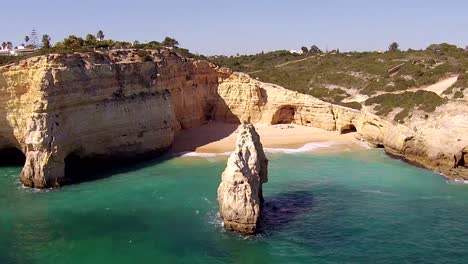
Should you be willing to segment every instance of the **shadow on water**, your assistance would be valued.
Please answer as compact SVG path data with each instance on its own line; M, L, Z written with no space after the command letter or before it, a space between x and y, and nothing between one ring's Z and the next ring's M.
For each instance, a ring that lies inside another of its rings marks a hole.
M186 153L195 151L197 148L222 139L228 137L236 131L239 125L238 123L221 123L211 122L201 126L180 131L175 135L175 139L172 146L166 151L155 151L141 155L134 155L126 153L119 154L115 154L111 157L102 157L96 156L83 158L76 153L69 154L65 159L65 184L74 184L106 178L116 174L129 172L160 163L180 156Z
M260 220L259 233L267 234L284 229L297 218L311 211L315 207L313 196L310 192L304 191L294 191L292 192L282 193L275 196L266 198L262 211L262 217Z
M199 147L219 140L229 136L237 130L238 123L209 123L196 128L187 129L186 131L180 131L176 136L173 146L167 151L156 151L137 156L129 156L129 154L122 154L121 156L114 154L113 157L91 157L83 158L75 153L69 154L65 159L65 184L74 184L106 178L116 174L129 172L160 163L180 156L188 152L193 152Z
M21 151L16 148L8 148L0 150L0 166L23 166L25 163L25 156Z
M65 160L65 184L77 184L85 182L98 180L110 177L116 174L126 173L138 170L143 168L161 163L172 158L171 156L157 154L125 159L126 158L81 158L74 154L70 154Z

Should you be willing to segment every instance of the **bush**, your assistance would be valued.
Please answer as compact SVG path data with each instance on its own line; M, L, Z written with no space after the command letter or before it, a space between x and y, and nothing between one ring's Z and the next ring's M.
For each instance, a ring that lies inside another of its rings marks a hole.
M457 91L456 93L455 91L453 98L456 99L463 98L464 96L463 92L459 91Z
M339 102L337 104L342 106L358 110L361 110L362 108L362 104L357 102L351 102L347 103Z
M400 121L404 119L416 106L418 110L421 110L427 112L433 112L439 106L446 103L448 101L442 98L433 92L420 90L416 92L406 92L399 94L384 94L374 97L370 98L365 101L365 105L369 105L378 104L374 109L378 112L375 114L385 116L387 115L396 108L404 108L394 117L395 121Z

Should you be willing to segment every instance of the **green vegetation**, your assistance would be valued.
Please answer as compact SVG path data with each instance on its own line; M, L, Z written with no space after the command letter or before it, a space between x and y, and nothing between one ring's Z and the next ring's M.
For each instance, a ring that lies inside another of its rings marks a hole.
M455 73L459 74L464 73L468 68L468 52L455 46L443 43L432 45L424 50L418 50L398 51L398 43L391 43L390 48L391 52L351 52L345 53L336 51L327 53L320 53L317 47L308 48L302 47L303 55L293 54L285 50L275 51L253 55L231 56L215 56L208 58L214 63L238 71L245 72L263 82L274 83L289 89L314 96L326 101L359 109L360 105L356 103L344 104L342 100L357 92L364 95L374 96L383 92L397 92L433 84ZM464 78L464 74L453 87L468 87L468 78ZM380 115L387 111L379 111ZM403 112L399 117L406 116ZM318 52L311 52L312 49Z
M404 118L408 116L411 111L416 107L420 110L427 112L433 112L439 106L447 102L447 100L442 98L433 92L425 91L421 90L416 92L406 92L398 94L383 94L369 99L365 101L365 105L369 105L378 104L374 109L377 115L385 116L397 108L403 108L393 119L398 122L402 122Z
M50 49L51 45L50 43L51 39L48 35L43 35L42 38L42 48L45 49Z
M91 52L97 50L105 50L130 48L140 50L158 50L169 47L182 56L193 58L206 58L203 56L192 54L188 49L180 48L178 41L167 36L162 42L154 41L143 43L136 41L132 43L124 41L117 41L110 39L105 39L104 33L100 29L96 35L90 34L86 35L85 39L78 36L72 35L68 36L62 41L58 42L53 46L51 46L51 38L47 35L43 35L42 40L42 47L33 53L27 55L17 56L0 56L0 65L18 61L26 58L54 53L66 54L76 52ZM141 56L143 61L147 61L151 60L149 52ZM1 46L10 48L12 46L11 42L3 42ZM33 39L33 33L36 34L34 30L31 34L31 38L27 37L28 41ZM31 48L34 44L30 44Z
M464 96L463 91L468 88L468 73L462 73L464 74L460 74L456 82L449 88L443 92L444 95L448 95L454 93L453 97L454 99L463 98ZM454 91L456 90L458 90L458 91Z
M393 42L392 45L391 43L388 49L390 52L394 52L399 51L399 44L397 42Z
M463 98L464 96L463 92L459 91L458 91L454 93L454 98L453 96L454 99Z
M349 102L345 103L341 102L336 102L336 104L350 108L357 109L357 110L361 110L362 108L362 104L357 102Z
M101 30L99 30L96 35L96 37L99 41L103 41L105 36L104 35L103 31Z
M26 47L33 48L38 48L39 46L38 35L36 30L34 29L33 29L30 35L30 44Z

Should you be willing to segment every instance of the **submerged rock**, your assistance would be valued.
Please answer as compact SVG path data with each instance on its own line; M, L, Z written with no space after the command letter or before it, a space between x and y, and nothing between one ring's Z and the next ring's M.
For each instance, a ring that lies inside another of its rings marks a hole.
M243 124L239 127L235 150L231 155L228 160L226 168L222 174L222 180L218 188L218 199L221 217L224 223L224 227L228 230L234 231L245 234L255 234L261 211L263 201L262 190L262 184L268 182L268 161L266 157L261 143L260 138L253 125L249 124Z

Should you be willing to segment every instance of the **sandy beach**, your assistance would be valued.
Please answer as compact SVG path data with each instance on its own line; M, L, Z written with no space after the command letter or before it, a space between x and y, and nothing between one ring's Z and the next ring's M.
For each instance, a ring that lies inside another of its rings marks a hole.
M301 151L305 152L310 151L320 151L322 152L359 149L363 148L363 144L358 141L355 137L356 133L350 133L341 135L337 132L331 131L327 131L322 129L297 125L270 125L256 124L255 127L261 138L262 143L264 147L273 151L276 149L279 151ZM235 146L238 125L234 124L220 123L210 123L200 127L181 131L177 135L173 146L171 150L172 153L190 152L205 153L221 153L233 151Z

